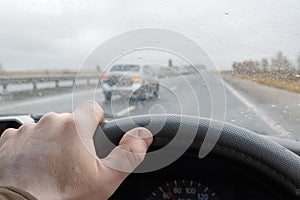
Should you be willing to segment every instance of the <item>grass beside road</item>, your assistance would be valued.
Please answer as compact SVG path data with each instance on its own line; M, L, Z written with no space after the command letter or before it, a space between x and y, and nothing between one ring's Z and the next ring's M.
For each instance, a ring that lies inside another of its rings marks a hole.
M273 87L289 91L293 92L300 93L300 81L296 81L280 80L265 76L259 75L249 75L235 74L231 74L231 72L223 72L220 74L227 76L232 76L232 77L255 82Z

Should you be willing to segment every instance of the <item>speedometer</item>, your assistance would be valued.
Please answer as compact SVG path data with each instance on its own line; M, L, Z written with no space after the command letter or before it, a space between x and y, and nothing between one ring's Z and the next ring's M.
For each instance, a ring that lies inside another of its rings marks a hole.
M173 180L175 181L168 182L159 187L154 191L153 191L148 199L149 200L165 199L176 200L219 200L215 192L213 192L210 188L203 184L199 182L191 180Z

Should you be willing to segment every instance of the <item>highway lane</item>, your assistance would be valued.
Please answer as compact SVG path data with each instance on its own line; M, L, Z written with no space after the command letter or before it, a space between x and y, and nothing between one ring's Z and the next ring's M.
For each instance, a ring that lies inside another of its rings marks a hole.
M159 98L142 101L136 101L132 102L128 99L115 96L110 103L104 102L104 98L101 89L82 91L74 93L52 96L47 96L39 98L26 99L26 101L22 101L6 102L1 104L0 109L1 114L29 113L36 114L41 114L52 111L57 112L69 112L80 103L88 99L94 99L101 104L105 111L112 114L115 118L132 115L149 114L161 114L166 113L191 115L211 118L213 114L212 109L222 109L222 105L226 105L226 112L224 116L225 121L245 128L261 134L294 138L299 139L299 136L297 132L300 128L297 121L286 118L282 119L279 111L272 107L262 104L247 94L244 93L225 83L225 89L226 99L222 98L215 100L211 100L212 91L221 86L215 74L209 73L204 73L202 78L198 76L191 75L161 79L160 84ZM221 120L223 116L213 117L214 119Z

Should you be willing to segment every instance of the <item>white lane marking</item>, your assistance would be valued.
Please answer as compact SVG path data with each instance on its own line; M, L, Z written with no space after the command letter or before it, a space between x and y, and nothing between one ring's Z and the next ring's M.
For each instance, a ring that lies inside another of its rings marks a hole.
M126 114L135 109L135 106L131 106L129 107L124 109L116 113L117 116L122 116Z
M51 97L47 96L48 97L43 97L39 99L23 101L21 102L14 102L12 101L7 105L0 106L0 111L2 111L14 109L18 108L32 105L37 104L45 103L53 101L62 100L67 98L71 98L73 94L74 96L79 95L89 94L92 92L89 90L87 91L75 93L71 93L59 95Z
M291 133L283 128L282 126L278 124L271 118L265 113L260 109L255 106L254 104L250 103L247 99L234 89L226 83L224 83L224 84L230 92L238 98L243 104L249 108L259 116L268 126L280 136L285 137L287 137L291 135Z

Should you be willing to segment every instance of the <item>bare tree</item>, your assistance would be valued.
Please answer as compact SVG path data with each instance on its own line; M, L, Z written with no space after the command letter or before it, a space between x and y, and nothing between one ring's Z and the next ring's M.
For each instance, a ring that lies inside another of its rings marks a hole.
M298 69L299 71L300 69L300 54L299 54L297 59Z
M283 55L282 52L278 52L276 56L276 58L272 59L272 66L274 70L276 70L281 73L286 73L290 71L291 71L292 67L292 64L291 63L286 56Z
M261 63L261 65L263 72L267 72L269 67L268 59L266 58L262 58Z
M234 62L232 65L232 69L235 75L236 74L245 74L247 75L256 74L260 71L259 66L259 62L257 61L250 60L248 61L238 62Z
M237 62L233 62L232 66L232 70L234 74L238 73L238 63Z
M4 72L4 68L2 64L0 62L0 72Z
M253 73L259 73L260 71L260 67L259 69L260 64L259 61L253 61Z
M234 74L254 75L258 75L261 72L265 73L262 75L266 76L264 75L270 76L275 79L294 80L296 76L297 73L300 74L300 54L297 58L298 68L298 72L296 69L295 65L285 56L284 56L282 52L277 52L276 57L271 59L271 64L269 64L269 62L267 58L263 58L262 57L261 62L253 60L247 60L240 62L233 62L232 66L232 70Z

